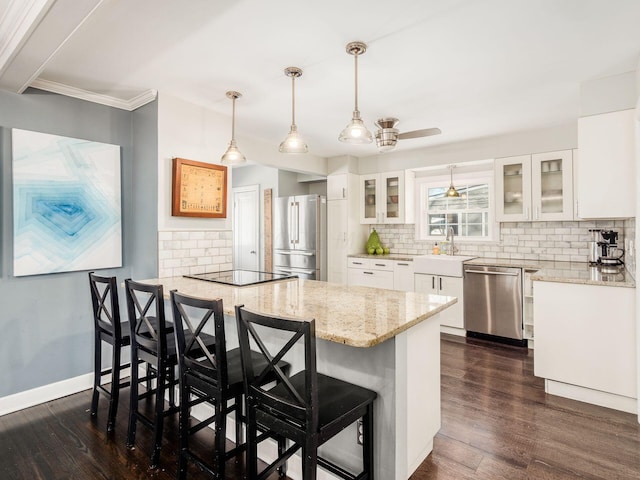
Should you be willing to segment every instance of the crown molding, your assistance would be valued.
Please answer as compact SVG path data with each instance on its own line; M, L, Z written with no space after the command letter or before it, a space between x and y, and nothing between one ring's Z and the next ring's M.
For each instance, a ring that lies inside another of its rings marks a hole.
M47 11L53 2L53 0L12 0L4 13L0 18L0 73L4 71L16 54L20 49L25 41Z
M156 99L157 97L157 90L151 89L129 99L125 100L110 96L101 94L97 94L92 92L60 83L43 79L35 79L30 85L31 87L83 100L108 106L121 109L128 111L132 111Z

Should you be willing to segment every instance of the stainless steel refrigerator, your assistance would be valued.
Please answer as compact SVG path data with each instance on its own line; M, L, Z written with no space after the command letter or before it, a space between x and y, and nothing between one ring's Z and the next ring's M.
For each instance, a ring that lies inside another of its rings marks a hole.
M274 252L274 272L279 273L293 274L301 278L316 280L326 280L326 197L319 195L299 195L301 196L281 197L274 200L274 236L273 240Z

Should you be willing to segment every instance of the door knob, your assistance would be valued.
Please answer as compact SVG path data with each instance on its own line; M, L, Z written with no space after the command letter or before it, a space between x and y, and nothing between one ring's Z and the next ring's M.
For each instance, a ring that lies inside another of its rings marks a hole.
M256 252L257 251L254 250L250 251L251 254L255 254Z

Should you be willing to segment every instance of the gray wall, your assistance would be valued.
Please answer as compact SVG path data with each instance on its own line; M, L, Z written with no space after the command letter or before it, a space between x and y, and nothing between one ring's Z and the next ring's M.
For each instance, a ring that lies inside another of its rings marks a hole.
M11 127L122 145L123 267L99 271L105 275L117 275L119 280L132 275L154 276L157 253L157 167L157 118L155 104L145 107L135 114L125 111L41 91L31 89L20 95L0 91L0 122L1 198L0 331L0 365L0 397L92 372L93 329L87 272L74 272L16 278L12 276L12 240ZM134 149L134 131L137 135Z
M158 184L158 102L154 101L140 108L133 112L133 156L134 160L132 170L134 181L131 203L123 199L123 203L130 203L134 220L128 229L130 245L131 258L125 258L125 265L131 265L131 277L136 279L155 278L158 272Z

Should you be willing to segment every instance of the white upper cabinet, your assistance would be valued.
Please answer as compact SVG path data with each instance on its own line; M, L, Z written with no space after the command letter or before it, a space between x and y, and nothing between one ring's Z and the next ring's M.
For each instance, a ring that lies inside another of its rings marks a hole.
M634 109L632 109L580 118L578 122L578 144L580 155L580 163L577 176L578 188L577 211L580 219L615 218L630 218L635 216L635 128L636 122Z
M495 164L496 204L496 220L501 222L524 221L539 221L572 220L574 216L573 211L573 171L572 150L561 151L496 159Z
M571 150L533 154L531 163L532 173L532 220L537 221L573 220L573 159Z
M327 178L327 200L336 200L345 199L348 197L349 189L349 174L343 173L345 174L339 174L329 175Z
M360 222L366 224L399 223L414 223L414 173L409 171L399 171L360 176Z
M522 221L531 220L531 156L529 155L511 157L496 159L494 166L495 172L496 216L496 220L500 222Z

